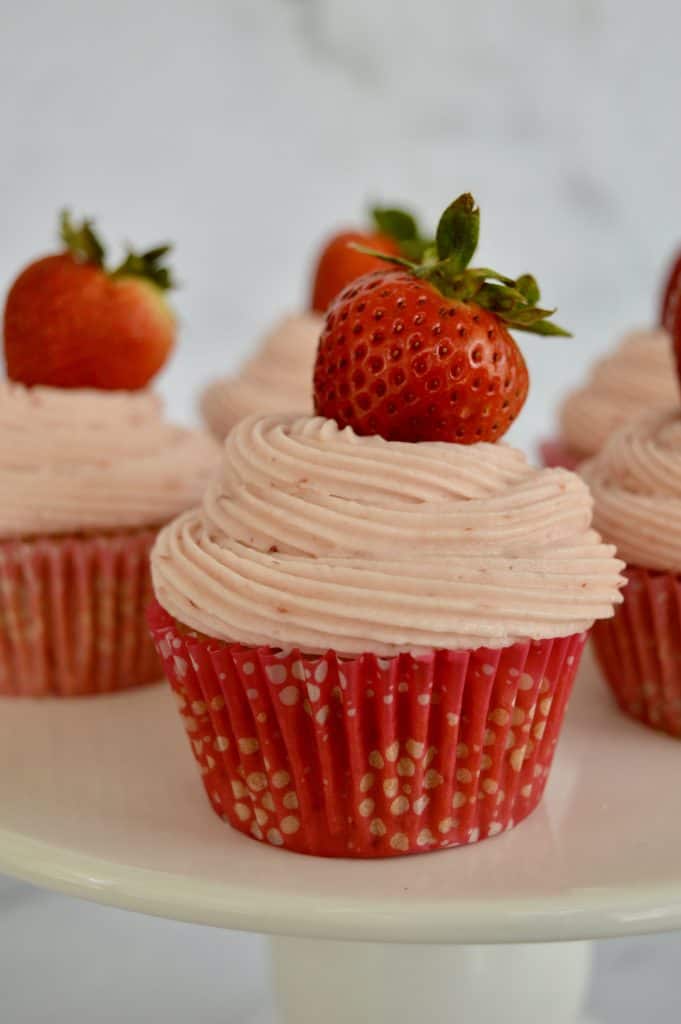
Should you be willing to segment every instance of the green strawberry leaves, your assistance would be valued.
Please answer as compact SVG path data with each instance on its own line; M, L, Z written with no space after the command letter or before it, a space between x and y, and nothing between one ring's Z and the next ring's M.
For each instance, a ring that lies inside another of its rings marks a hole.
M468 192L459 197L444 211L437 226L436 237L437 255L440 261L446 261L451 274L458 274L468 266L478 245L480 222L480 212L472 196Z
M60 212L60 238L77 262L93 264L100 267L104 265L106 253L103 245L94 230L93 223L90 219L85 219L79 224L73 223L69 210L65 209Z
M163 291L177 287L170 269L165 262L165 258L172 249L172 245L166 244L156 246L142 253L138 253L128 245L125 259L118 267L111 271L106 269L106 250L94 229L94 222L86 217L80 224L74 223L68 210L64 209L60 215L60 239L77 262L91 264L101 268L112 278L131 277L138 277L148 280Z
M435 244L423 241L418 259L411 258L403 248L403 257L389 256L361 246L353 246L361 251L408 270L417 277L431 283L443 296L465 302L473 302L493 313L511 328L544 336L571 336L570 333L550 320L556 310L539 308L540 290L535 278L528 273L512 279L489 268L473 268L469 266L477 247L480 227L480 212L471 193L464 193L448 206L442 215L437 227ZM413 230L407 223L406 217L415 224L409 214L397 219L397 228L404 233ZM398 211L382 211L392 218Z
M170 268L163 262L165 257L172 249L172 245L166 244L152 248L141 254L128 247L126 257L122 264L111 273L112 278L130 277L130 276L143 278L150 281L163 291L169 290L176 287Z
M371 216L376 229L382 234L386 235L398 242L415 240L420 237L420 234L416 219L409 212L395 208L374 207L371 211Z
M421 261L427 248L432 246L432 240L423 236L416 219L410 212L397 208L381 207L377 206L371 209L371 217L373 225L378 232L394 240L398 245L400 252L405 258L417 262Z

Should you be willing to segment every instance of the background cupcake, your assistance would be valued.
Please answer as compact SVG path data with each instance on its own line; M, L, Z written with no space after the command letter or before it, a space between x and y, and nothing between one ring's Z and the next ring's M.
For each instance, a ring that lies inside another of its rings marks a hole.
M584 464L581 470L595 498L595 526L611 542L616 544L619 555L626 560L628 584L624 592L624 601L611 621L598 623L593 631L595 648L606 678L622 710L646 724L681 738L681 499L681 413L677 405L639 417L615 434L596 458Z
M468 195L447 209L438 231L440 261L430 267L369 274L343 292L328 310L316 364L315 402L329 417L253 416L236 426L225 443L221 467L199 507L162 530L151 557L156 602L150 622L214 809L236 828L261 841L302 852L334 856L391 856L475 842L513 827L536 806L544 789L586 632L596 618L609 616L618 597L620 563L591 529L591 496L581 479L563 470L535 470L513 448L487 443L504 433L523 403L528 385L524 361L496 310L503 298L510 321L556 333L536 303L539 289L529 275L515 282L486 271L466 270L477 240L478 211ZM471 291L479 302L450 298Z
M562 465L571 468L600 451L611 434L633 417L647 410L668 406L678 398L678 382L674 368L669 334L662 328L634 331L626 335L613 351L595 363L584 386L567 396L559 411L559 439L542 444L542 457L545 465Z
M255 352L237 374L220 378L209 385L202 394L200 404L202 417L215 437L221 441L239 420L258 411L311 412L312 406L311 373L323 320L321 316L312 311L286 316L262 341Z
M311 375L325 310L336 294L355 279L382 266L380 259L355 249L357 245L395 256L419 255L429 243L420 233L417 223L411 215L401 210L377 208L372 211L373 230L338 232L324 244L317 260L312 278L309 311L286 316L266 335L253 355L236 374L219 378L206 388L200 400L201 415L214 436L221 441L239 420L254 413L285 412L308 413L312 411Z
M561 405L559 413L559 437L540 445L542 461L549 466L561 465L574 470L583 460L597 454L612 434L633 418L649 410L664 409L679 400L679 386L674 364L671 339L681 312L681 257L673 262L666 280L662 295L659 327L632 331L623 338L613 351L595 363L584 386L568 395Z
M174 339L174 323L161 291L169 283L160 248L142 256L129 255L123 267L113 275L105 273L102 248L88 223L76 229L66 219L62 229L67 251L35 262L22 273L9 291L4 318L5 354L10 381L0 383L0 694L19 696L72 695L110 691L158 679L159 666L145 630L144 612L150 596L148 555L159 526L196 501L206 483L217 453L213 442L204 435L169 425L162 418L160 401L143 387L164 361Z

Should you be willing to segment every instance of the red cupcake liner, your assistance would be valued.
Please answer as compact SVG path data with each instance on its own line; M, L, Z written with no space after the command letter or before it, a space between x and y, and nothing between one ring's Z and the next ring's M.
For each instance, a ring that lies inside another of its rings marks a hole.
M542 464L547 468L553 468L560 467L574 471L582 460L573 449L570 449L563 441L556 439L541 442L539 446L539 453Z
M210 803L218 815L249 837L297 852L334 857L387 857L472 843L512 828L537 806L545 787L560 728L586 635L520 644L500 650L438 651L427 655L380 658L370 654L346 660L331 652L318 656L224 643L181 630L155 601L149 612L151 631L178 703Z
M623 592L623 603L616 608L614 618L596 623L593 633L595 651L606 679L621 709L634 718L653 728L681 738L681 580L678 575L629 566L624 573L629 582Z
M10 540L0 543L0 694L19 697L74 696L111 692L161 679L163 673L146 627L145 613L152 596L148 557L157 531L146 530L107 536L50 538L21 541Z

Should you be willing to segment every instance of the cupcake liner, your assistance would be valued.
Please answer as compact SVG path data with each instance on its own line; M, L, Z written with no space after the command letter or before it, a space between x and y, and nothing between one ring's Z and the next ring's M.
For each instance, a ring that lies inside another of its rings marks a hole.
M49 538L20 541L11 540L0 543L0 694L14 696L74 696L109 692L161 679L162 671L146 627L145 611L152 597L148 558L157 531L146 530L109 536Z
M623 592L623 603L617 607L613 618L596 623L593 633L595 651L606 679L619 705L627 714L651 727L681 738L681 580L678 575L629 566L625 572L628 582Z
M563 716L586 637L582 634L555 640L519 644L500 650L446 651L381 658L368 654L346 660L332 652L319 656L229 644L192 634L176 624L155 601L148 612L152 634L177 700L209 800L217 814L247 836L297 852L334 857L386 857L472 843L508 830L537 806L547 780Z
M561 467L572 471L576 470L581 460L574 451L562 441L558 439L552 439L540 443L539 448L540 459L543 465L547 468L552 468Z

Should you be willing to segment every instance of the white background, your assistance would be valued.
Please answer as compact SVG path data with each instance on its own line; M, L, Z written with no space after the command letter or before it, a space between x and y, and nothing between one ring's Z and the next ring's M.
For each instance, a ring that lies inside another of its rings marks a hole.
M95 216L111 242L175 240L183 342L160 384L175 416L190 419L199 384L235 365L274 317L305 302L308 268L316 243L336 224L357 222L369 200L408 201L429 221L456 193L471 189L484 210L481 261L513 274L532 269L575 339L523 341L533 377L531 397L513 436L528 449L550 426L557 398L624 327L652 321L662 270L681 237L681 146L679 129L681 8L670 0L485 1L422 0L414 5L387 0L204 0L131 2L0 0L0 279L3 289L22 264L53 246L57 210L64 204ZM0 882L0 1018L4 1024L29 1021L260 1021L267 1020L260 940L138 919ZM681 943L674 938L603 946L594 1003L613 1024L641 1019L678 1020L681 1006L675 974Z

